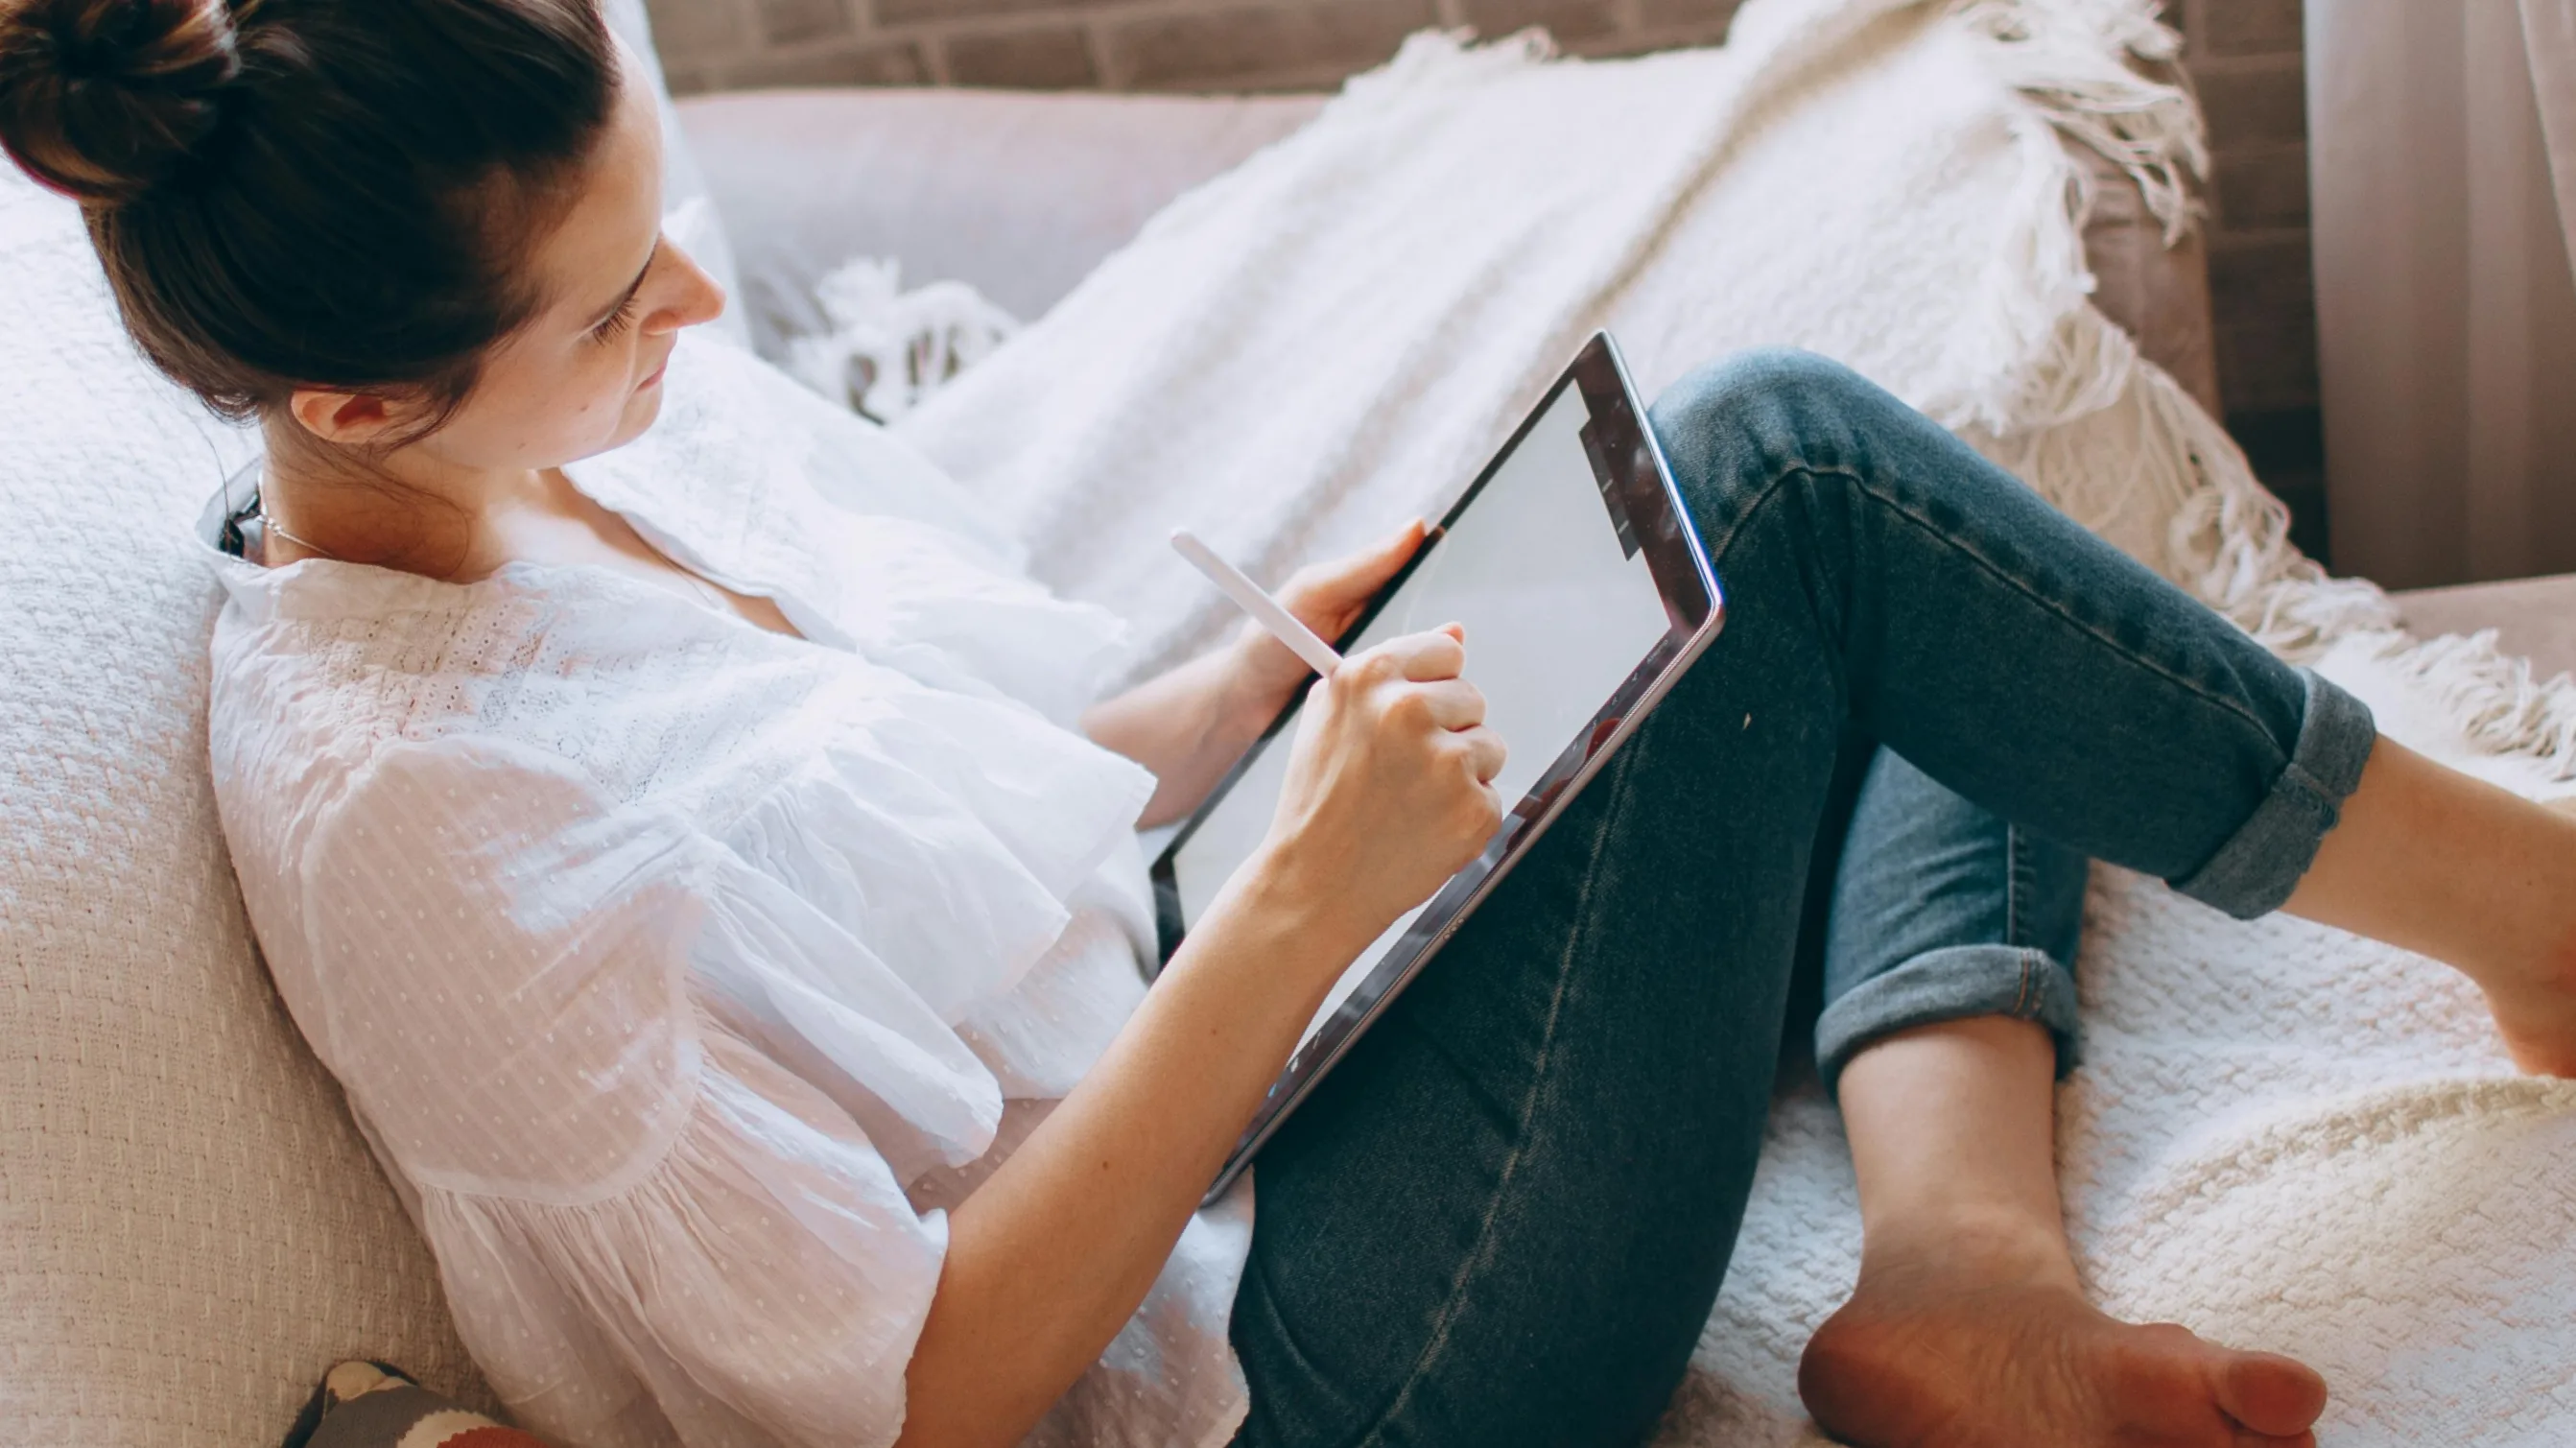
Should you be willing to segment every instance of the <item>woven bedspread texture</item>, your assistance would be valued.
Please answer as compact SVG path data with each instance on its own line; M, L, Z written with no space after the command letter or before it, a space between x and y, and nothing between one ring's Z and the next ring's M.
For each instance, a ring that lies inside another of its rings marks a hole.
M426 1385L481 1408L494 1402L449 1321L436 1264L361 1140L338 1088L305 1047L262 969L216 817L207 758L208 639L219 596L188 529L223 479L255 453L253 434L221 423L153 371L126 338L77 209L0 162L0 480L13 530L0 559L0 1144L0 1444L76 1448L249 1448L277 1442L324 1370L351 1357L396 1361ZM731 263L692 163L666 109L666 227L723 277ZM653 54L642 0L605 0L608 19L643 57Z
M448 1322L433 1262L353 1128L338 1088L304 1048L261 969L219 828L206 759L207 643L217 596L183 526L253 446L145 367L121 331L77 212L0 164L0 365L0 483L10 503L11 540L0 559L0 816L0 1044L0 1443L168 1448L274 1443L324 1369L351 1355L397 1358L429 1384L472 1393L478 1381Z
M1612 329L1649 396L1703 360L1755 344L1798 344L1846 361L1959 432L2081 521L2218 608L2272 647L2355 688L2394 736L2533 796L2576 790L2576 684L2538 681L2486 639L2412 640L2378 589L2326 576L2287 543L2285 517L2220 427L2090 304L2079 228L2089 197L2059 138L2071 135L2127 167L2176 236L2193 221L2187 183L2204 161L2197 109L2186 92L2141 77L2176 48L2149 0L1750 0L1725 48L1595 64L1557 61L1534 35L1482 47L1430 33L1345 91L1316 123L1178 202L1045 318L901 421L897 428L1008 513L1050 583L1128 614L1146 641L1139 673L1203 647L1230 615L1161 544L1184 524L1269 579L1446 504L1592 328ZM2515 1078L2469 985L2427 961L2287 918L2239 925L2127 872L2097 868L2080 966L2089 1056L2061 1093L2060 1160L2082 1270L2110 1310L2304 1356L2335 1384L2321 1441L2337 1445L2576 1442L2576 1266L2560 1246L2576 1220L2576 1086ZM1731 1274L1662 1440L1676 1446L1810 1441L1793 1386L1798 1349L1855 1278L1859 1219L1844 1140L1812 1084L1784 1095Z

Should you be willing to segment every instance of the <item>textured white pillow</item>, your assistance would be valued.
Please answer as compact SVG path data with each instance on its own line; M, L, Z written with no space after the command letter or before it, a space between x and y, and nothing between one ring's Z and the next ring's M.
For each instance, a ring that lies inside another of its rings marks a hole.
M215 593L186 528L222 477L249 456L253 439L219 424L145 365L122 333L76 209L0 164L0 489L8 530L0 555L0 1119L0 1443L195 1448L275 1442L324 1370L353 1355L396 1361L437 1390L489 1403L449 1323L433 1263L353 1128L336 1086L309 1056L259 965L215 818L205 763L207 639ZM729 282L723 237L705 208L687 242ZM669 195L676 206L705 189L673 130ZM649 60L640 3L607 0L612 17Z
M0 551L0 818L0 1229L0 1442L162 1448L273 1441L326 1368L351 1355L394 1359L442 1390L480 1390L450 1329L431 1260L353 1129L336 1087L305 1051L257 960L216 823L205 758L207 641L214 591L184 525L249 445L148 369L123 336L76 210L0 165L0 486L7 497L8 542Z

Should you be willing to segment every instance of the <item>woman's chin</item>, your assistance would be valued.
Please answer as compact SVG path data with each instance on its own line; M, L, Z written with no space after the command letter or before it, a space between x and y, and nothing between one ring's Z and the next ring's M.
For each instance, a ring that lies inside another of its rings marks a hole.
M663 404L664 390L658 373L632 394L618 428L604 450L620 447L642 435L657 420Z

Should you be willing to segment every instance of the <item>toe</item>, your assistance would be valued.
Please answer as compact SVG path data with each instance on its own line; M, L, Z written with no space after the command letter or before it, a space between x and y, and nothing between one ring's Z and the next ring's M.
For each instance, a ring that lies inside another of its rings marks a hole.
M2240 1425L2267 1440L2300 1438L2311 1428L2321 1414L2327 1401L2327 1383L2312 1369L2288 1357L2270 1353L2231 1353L2214 1366L2211 1386L2220 1408Z

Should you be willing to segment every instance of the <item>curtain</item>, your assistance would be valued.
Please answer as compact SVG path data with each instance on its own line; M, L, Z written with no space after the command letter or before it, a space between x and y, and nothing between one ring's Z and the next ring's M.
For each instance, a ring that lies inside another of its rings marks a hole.
M2576 570L2576 199L2576 0L2305 0L2313 237L2332 549L2336 567L2398 588Z
M2557 209L2571 265L2576 270L2576 0L2520 0L2523 28Z

